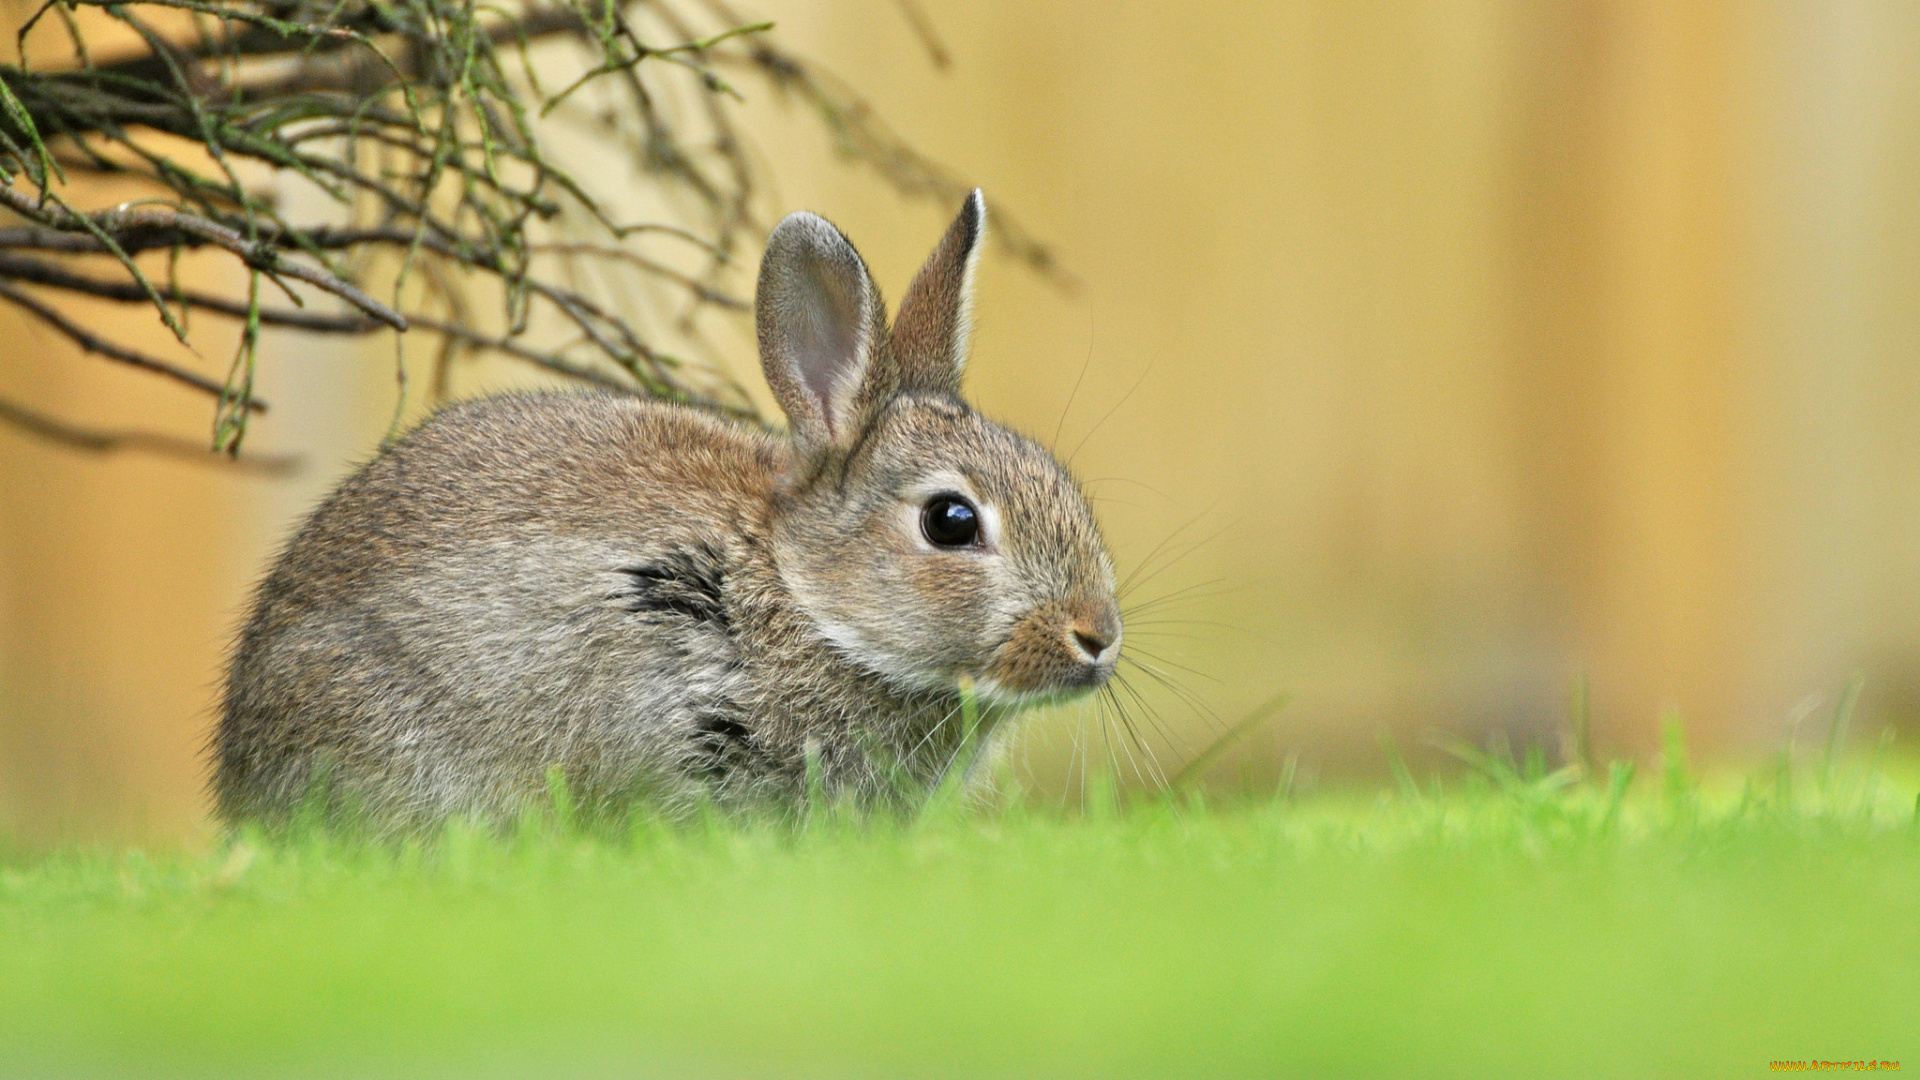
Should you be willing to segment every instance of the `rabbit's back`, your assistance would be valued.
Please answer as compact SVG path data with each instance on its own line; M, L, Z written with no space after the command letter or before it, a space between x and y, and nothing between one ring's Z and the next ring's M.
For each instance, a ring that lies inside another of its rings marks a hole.
M310 797L394 826L464 815L499 820L539 794L549 767L561 767L581 798L626 798L636 785L669 789L702 766L699 757L731 753L746 690L728 595L748 579L783 446L755 432L689 409L604 395L500 397L446 409L347 481L302 527L263 584L233 660L218 741L217 795L228 818L283 817Z

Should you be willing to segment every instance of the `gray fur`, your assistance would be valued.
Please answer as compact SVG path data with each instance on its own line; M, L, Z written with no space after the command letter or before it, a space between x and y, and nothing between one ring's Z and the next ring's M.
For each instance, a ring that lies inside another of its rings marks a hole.
M421 831L454 816L499 824L545 796L548 770L557 767L586 811L618 812L639 797L672 814L700 804L791 806L804 796L809 757L830 791L869 801L939 778L960 745L957 680L975 680L993 723L1029 702L1095 688L1110 675L1120 645L1111 566L1079 488L1046 450L982 418L956 397L902 376L888 341L883 305L853 247L819 217L795 215L775 231L758 298L762 360L794 430L783 439L685 407L600 395L508 396L448 407L350 478L307 519L260 588L231 664L216 746L215 797L227 820L284 821L318 791L326 808L386 835ZM917 530L919 505L951 488L978 502L994 525L977 550L934 549ZM964 287L911 294L900 318L950 334L964 323ZM965 237L945 241L924 275L964 281L978 240L977 207Z

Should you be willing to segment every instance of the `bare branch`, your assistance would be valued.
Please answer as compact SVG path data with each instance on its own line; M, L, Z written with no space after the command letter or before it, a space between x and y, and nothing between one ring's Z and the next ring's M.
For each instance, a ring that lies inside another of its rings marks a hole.
M432 387L442 393L450 360L466 352L492 351L603 389L680 401L758 422L745 393L719 370L683 363L660 334L706 348L698 313L751 308L736 292L735 252L757 244L772 213L756 201L768 188L730 102L752 83L797 98L818 114L841 153L874 169L900 193L957 203L970 186L902 141L845 85L778 47L763 24L737 15L721 0L406 0L54 0L75 66L37 71L0 63L0 205L24 220L0 227L0 293L91 350L159 372L164 362L99 339L17 286L30 285L127 303L145 300L182 341L189 311L243 320L243 332L215 413L215 443L230 449L242 439L263 326L347 336L412 325L440 338ZM588 182L545 154L546 124L588 125L607 146L630 150L634 171L667 220L625 224ZM244 295L185 289L173 278L181 251L218 247L250 268ZM335 202L334 224L289 220L263 175L302 180ZM138 41L115 57L89 50L71 6L91 5L134 31ZM145 184L148 197L107 209L71 205L73 175ZM998 209L999 241L1037 271L1066 282L1050 253ZM553 309L582 336L555 351L527 336L534 307ZM661 233L698 246L695 264L633 249L632 238ZM898 2L938 65L946 54L915 0ZM307 312L294 281L325 291L356 311ZM94 276L75 263L100 254L117 259L126 280ZM169 251L168 281L156 283L137 256ZM282 290L292 306L261 303L261 278ZM500 334L472 329L492 323L484 297L498 297ZM539 41L574 43L572 51L532 52ZM369 294L372 281L394 291L385 303ZM156 7L191 19L150 18Z
M121 302L146 303L147 294L134 283L103 281L75 273L53 264L30 258L0 252L0 278L37 284ZM293 310L262 308L257 315L263 325L288 327L315 333L364 334L384 325L361 315L332 315ZM250 312L244 303L193 290L176 290L167 297L178 303L236 318L247 318Z
M0 296L29 312L80 346L83 351L156 373L192 388L220 397L225 391L220 382L178 367L165 361L100 338L52 307L10 285L0 282ZM249 403L251 410L263 413L269 410L267 403L256 399Z
M951 55L937 30L917 0L896 0L903 17L928 54L929 61L937 70L946 71L951 65Z
M419 328L460 340L474 347L516 357L563 376L616 393L629 396L646 396L642 390L559 356L538 351L506 338L482 334L457 324L415 316L414 323Z
M683 273L656 261L625 249L586 242L561 242L529 245L529 250L537 254L587 255L624 262L666 279L684 288L701 300L715 306L737 311L750 311L751 305L743 299L717 290Z
M203 443L165 434L137 431L98 430L73 426L0 398L0 421L36 438L67 448L93 454L109 454L122 451L145 453L184 461L197 465L279 476L297 473L305 465L300 456L292 454L262 455L254 453L240 459L210 449Z
M264 272L303 281L347 301L378 320L400 330L406 330L406 317L331 273L288 260L270 245L251 242L238 231L196 215L165 209L113 209L84 216L101 232L168 230L218 246L240 257L246 264ZM48 227L63 231L78 231L84 227L75 214L60 208L37 206L31 197L9 188L0 188L0 201L9 208Z

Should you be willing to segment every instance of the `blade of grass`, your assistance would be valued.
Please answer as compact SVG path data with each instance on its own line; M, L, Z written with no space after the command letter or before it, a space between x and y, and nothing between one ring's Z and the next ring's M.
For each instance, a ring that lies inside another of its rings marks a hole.
M1591 739L1591 709L1590 686L1587 676L1583 673L1575 676L1571 685L1569 709L1569 727L1570 745L1567 749L1572 760L1581 767L1585 776L1595 776Z
M1419 804L1424 800L1404 757L1390 734L1384 732L1380 735L1379 742L1402 799L1411 804Z
M1670 806L1678 815L1690 812L1696 787L1695 780L1691 772L1683 718L1678 710L1668 710L1662 717L1661 725L1663 789Z
M1230 749L1275 715L1291 701L1291 691L1282 691L1263 702L1230 727L1178 771L1167 783L1165 792L1170 794L1197 780Z
M1285 758L1279 780L1276 786L1277 798L1283 803L1292 801L1299 760L1298 750L1289 751Z
M1886 754L1896 737L1894 727L1883 727L1870 758L1861 784L1856 806L1856 816L1864 820L1871 819L1874 813L1874 798L1880 786L1881 771Z
M1849 681L1836 706L1830 726L1822 764L1822 798L1831 798L1838 756L1844 744L1847 730L1864 684L1864 678L1857 675Z
M1598 831L1601 836L1608 835L1616 827L1624 800L1636 770L1634 762L1617 760L1610 763L1607 799Z

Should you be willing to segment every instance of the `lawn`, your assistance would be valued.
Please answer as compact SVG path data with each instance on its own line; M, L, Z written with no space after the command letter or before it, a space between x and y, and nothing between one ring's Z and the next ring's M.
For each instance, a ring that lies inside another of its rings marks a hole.
M1072 1077L1175 1076L1748 1076L1781 1061L1895 1061L1920 1070L1920 841L1912 782L1874 765L1699 786L1680 769L1585 781L1490 760L1440 789L1406 774L1387 792L1286 793L1231 801L1094 797L1073 812L1027 804L985 814L942 807L911 824L820 813L803 825L641 825L619 836L585 835L536 818L509 839L453 830L426 847L370 848L319 835L274 844L252 836L199 851L55 851L0 856L0 1076L735 1076Z

